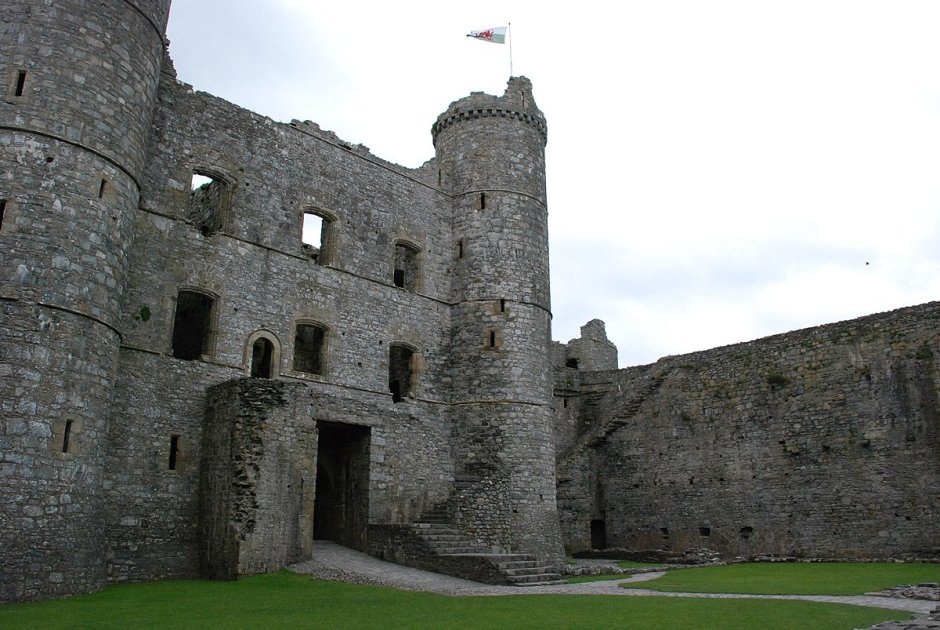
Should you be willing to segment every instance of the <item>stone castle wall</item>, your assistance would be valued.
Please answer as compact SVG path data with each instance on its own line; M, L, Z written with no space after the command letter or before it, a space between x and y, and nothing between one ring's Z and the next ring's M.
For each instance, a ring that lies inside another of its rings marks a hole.
M512 78L502 97L475 93L451 104L432 127L436 156L417 170L391 164L309 122L278 123L178 82L163 37L170 0L35 3L12 0L0 22L0 241L6 253L0 260L0 603L62 596L101 588L106 582L195 577L201 571L220 575L273 569L310 550L310 522L353 547L368 549L368 531L393 531L441 508L481 543L561 562L562 534L570 550L601 542L630 548L713 546L730 555L765 553L854 556L936 553L938 513L937 304L927 305L617 371L616 349L595 319L569 345L552 344L544 152L548 129L526 78ZM177 316L191 304L206 327L205 344L176 349ZM324 222L320 247L302 242L307 212ZM270 507L246 530L239 495ZM316 356L297 361L304 343L320 343ZM264 474L243 486L244 461ZM193 175L212 180L194 193ZM213 540L223 554L211 562ZM298 482L306 494L285 493Z
M139 194L139 174L144 161L161 60L169 0L101 2L90 11L88 2L72 0L50 3L5 1L0 28L0 253L0 399L3 413L0 441L0 602L58 596L100 588L106 581L104 478L120 330L119 315Z
M591 521L603 521L608 546L638 550L663 548L678 552L694 547L711 547L730 557L766 554L852 558L940 555L940 314L940 302L924 305L686 355L667 357L654 364L621 370L580 374L579 410L567 444L560 445L559 506L563 531L569 551L591 547ZM562 404L555 404L558 421L573 426Z
M275 377L309 384L324 400L335 397L342 402L321 405L320 419L335 419L356 401L370 405L368 417L353 417L352 422L373 425L405 414L408 436L389 431L390 445L410 452L388 458L403 469L373 470L372 518L380 522L405 522L447 495L450 472L448 391L450 328L449 281L452 258L448 196L426 184L424 173L390 165L308 123L280 124L207 94L194 92L166 71L163 76L148 165L145 171L123 315L124 336L117 380L116 417L128 419L112 424L108 484L115 499L109 506L107 530L112 580L138 580L198 574L199 468L207 388L249 373L252 339L262 333L278 347ZM171 345L177 294L180 289L195 289L214 296L212 329L206 354L194 362L173 359ZM190 181L194 172L209 174L226 185L226 206L217 230L205 235L190 215ZM310 321L327 328L322 374L306 374L293 369L295 324ZM388 390L389 344L399 342L416 348L414 388L403 403L394 404ZM304 211L319 211L332 219L331 258L321 265L306 253L301 238ZM413 292L393 285L394 244L402 239L420 249L418 286ZM167 465L172 436L177 436L180 460L173 471ZM411 441L421 435L423 449L411 449Z

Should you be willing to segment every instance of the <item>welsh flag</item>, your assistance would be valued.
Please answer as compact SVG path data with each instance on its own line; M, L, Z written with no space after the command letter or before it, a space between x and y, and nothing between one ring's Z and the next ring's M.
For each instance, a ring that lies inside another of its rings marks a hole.
M495 27L484 30L471 31L467 36L492 43L504 44L506 39L507 27Z

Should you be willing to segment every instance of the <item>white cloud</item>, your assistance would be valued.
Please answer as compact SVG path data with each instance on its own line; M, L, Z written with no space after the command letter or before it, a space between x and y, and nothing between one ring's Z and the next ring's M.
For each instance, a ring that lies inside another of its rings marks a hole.
M182 80L278 119L311 119L387 159L414 167L433 155L429 126L448 103L474 90L502 93L508 73L508 47L467 40L467 30L512 22L514 72L529 76L549 123L548 172L555 338L567 340L590 318L603 318L625 365L938 298L940 291L940 89L938 78L940 3L851 0L586 2L557 11L544 3L482 0L469 5L416 2L311 3L293 0L246 3L176 0L171 21L171 50Z

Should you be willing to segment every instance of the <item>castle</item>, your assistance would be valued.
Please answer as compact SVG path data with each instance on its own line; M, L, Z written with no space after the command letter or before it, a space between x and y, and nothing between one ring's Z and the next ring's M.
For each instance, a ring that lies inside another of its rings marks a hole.
M444 524L491 555L523 554L550 568L568 551L611 546L678 553L704 545L730 557L766 554L842 557L933 556L940 554L940 304L935 303L620 370L601 321L592 321L568 344L551 343L544 153L548 127L525 78L511 78L502 97L475 93L451 104L432 126L436 157L415 170L389 163L309 122L277 123L178 82L164 42L170 0L63 1L48 4L11 0L0 28L0 245L0 405L0 603L56 597L99 589L109 582L197 576L227 577L272 570L310 556L314 538L329 539L405 563L447 568L415 525Z

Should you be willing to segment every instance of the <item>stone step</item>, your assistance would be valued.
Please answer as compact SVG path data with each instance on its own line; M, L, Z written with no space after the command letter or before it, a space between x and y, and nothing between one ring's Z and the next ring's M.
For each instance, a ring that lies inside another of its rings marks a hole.
M421 520L413 524L412 530L432 554L442 557L453 557L478 558L490 564L504 577L507 584L518 586L531 586L551 584L565 584L560 575L550 567L546 566L531 554L501 553L482 546L455 525L445 520L446 516L443 510L433 509L422 514Z
M424 541L442 541L463 540L461 541L470 540L466 536L454 533L421 533L420 536Z
M447 555L451 556L468 555L474 556L485 555L487 549L477 546L432 546L432 550L438 555Z
M508 576L524 576L539 575L551 573L557 576L560 575L556 572L553 573L552 569L543 565L541 566L514 568L505 568L501 571Z
M511 570L525 568L534 568L544 566L538 560L518 560L516 561L498 562L497 565L502 569Z
M538 582L522 583L513 584L513 586L521 587L540 586L566 585L568 581L561 579L550 580L542 581Z
M451 524L427 522L413 524L413 529L418 533L423 535L432 534L453 534L466 536L465 532Z
M430 520L442 520L446 521L450 519L450 516L446 510L433 510L424 512L419 519L423 521Z
M460 530L452 527L446 528L422 527L414 529L416 535L426 542L430 543L439 542L459 542L479 546L479 544Z
M560 577L559 573L541 573L530 575L522 575L518 576L512 575L507 576L510 583L515 586L521 586L526 585L530 586L539 585L543 585L547 583L565 583Z

